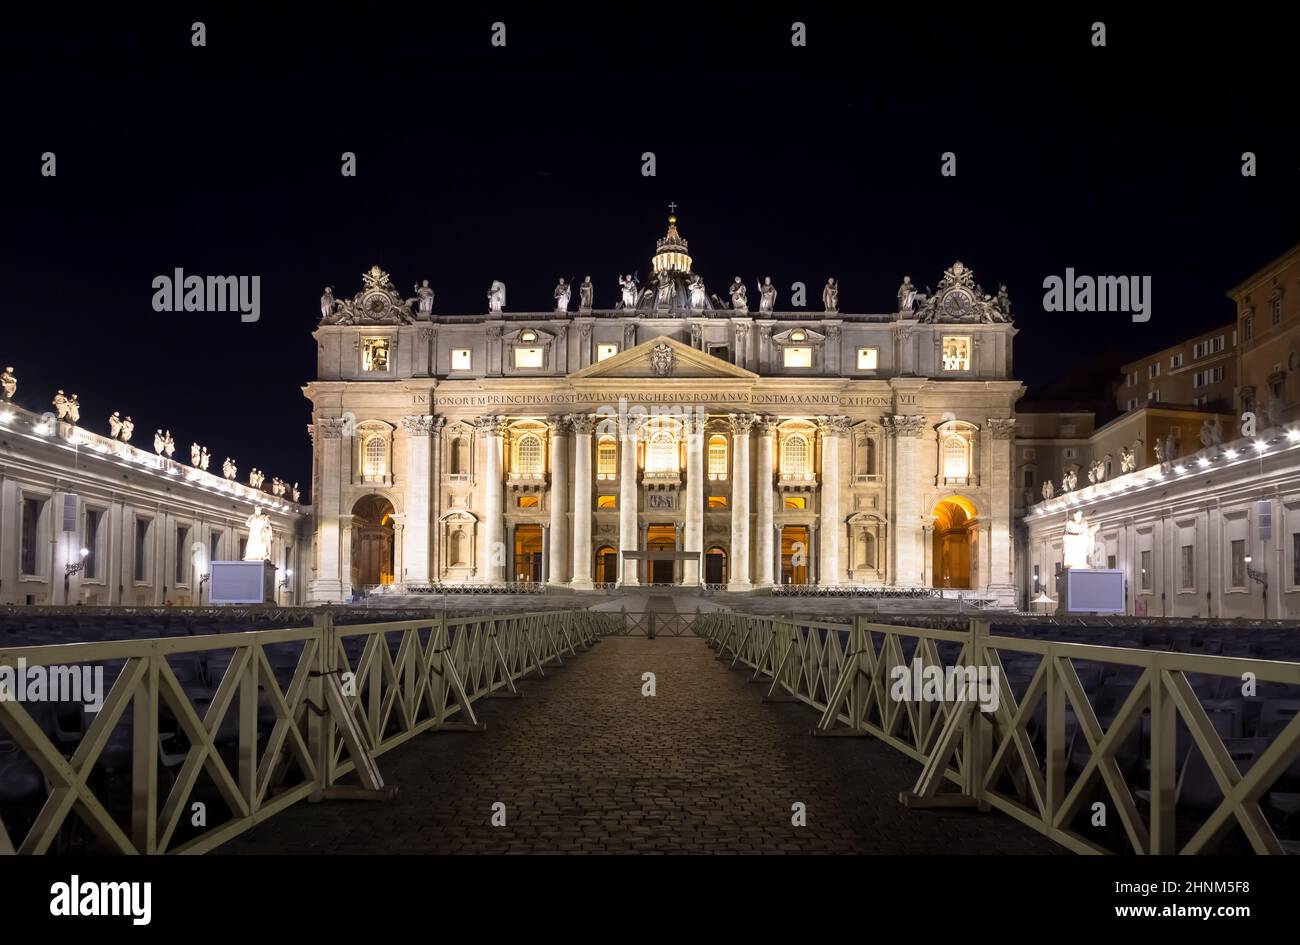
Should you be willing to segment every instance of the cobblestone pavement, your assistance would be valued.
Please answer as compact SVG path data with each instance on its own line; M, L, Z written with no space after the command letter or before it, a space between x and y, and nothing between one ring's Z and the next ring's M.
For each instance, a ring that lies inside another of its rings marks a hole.
M489 727L485 733L428 733L378 759L387 782L401 788L395 802L338 801L299 804L220 849L232 853L674 853L1016 853L1059 852L1060 848L1004 815L960 810L906 810L896 799L916 778L920 765L871 738L812 738L815 712L800 704L762 702L763 686L747 682L747 673L729 671L699 639L610 638L539 679L521 683L524 699L481 700L475 707ZM491 827L492 804L505 803L507 826ZM806 804L807 826L791 826L793 803ZM644 672L656 674L656 696L641 695Z

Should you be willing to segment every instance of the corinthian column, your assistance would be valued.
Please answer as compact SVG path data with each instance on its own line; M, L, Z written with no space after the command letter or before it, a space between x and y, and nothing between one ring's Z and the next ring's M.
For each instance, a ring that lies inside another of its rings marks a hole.
M698 586L701 582L701 563L698 555L703 549L703 523L705 416L700 412L689 416L687 422L687 474L685 487L684 530L683 539L685 552L697 554L697 558L685 560L682 573L682 585Z
M591 489L592 471L591 436L594 421L587 415L572 415L567 418L572 427L575 438L574 502L573 517L573 561L571 586L576 589L591 589L593 585L591 577L592 558L591 535L592 497Z
M770 418L762 418L756 421L754 431L757 436L755 485L756 495L756 520L757 537L755 552L757 556L753 582L761 588L774 584L774 557L773 548L774 526L773 486L774 470L774 443L775 421Z
M502 542L503 520L503 482L501 439L507 422L504 417L483 417L476 420L476 428L484 443L484 502L479 561L479 580L490 583L499 583L505 580L505 565L506 554Z
M430 580L430 539L432 466L431 457L431 438L435 425L435 418L428 415L402 416L402 424L406 439L405 478L406 482L403 542L399 547L402 558L402 567L397 579L399 583L410 582L424 583Z
M566 583L568 579L566 560L568 553L568 502L569 484L568 455L568 439L569 425L566 417L553 418L551 466L550 510L548 584L557 585Z
M342 556L342 489L346 455L343 442L345 422L342 418L318 418L313 436L313 445L317 452L317 463L319 471L319 494L313 494L317 564L317 575L309 587L309 598L313 603L344 600L344 572L350 565L350 560Z
M839 457L842 438L848 431L849 422L847 417L823 417L821 421L822 447L822 466L820 515L821 548L819 584L830 586L841 584L840 552L842 527L839 504L841 485L839 466Z
M731 485L732 514L731 527L731 555L728 591L746 591L751 589L749 562L750 530L749 512L750 474L750 430L755 419L753 415L740 414L731 416L733 453Z
M638 533L637 486L637 450L639 422L627 416L620 419L620 484L619 507L620 531L620 552L639 551ZM636 586L640 584L637 573L637 561L623 557L620 583L624 586Z

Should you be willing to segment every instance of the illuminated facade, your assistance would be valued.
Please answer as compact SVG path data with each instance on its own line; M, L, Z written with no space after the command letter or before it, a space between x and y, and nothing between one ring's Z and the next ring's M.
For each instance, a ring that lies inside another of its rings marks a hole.
M304 388L313 406L315 535L310 596L315 601L339 600L372 585L497 584L520 581L584 589L600 585L710 585L737 592L780 585L946 586L1012 601L1016 589L1011 533L1013 410L1024 389L1011 376L1013 325L960 262L947 271L933 297L900 297L899 312L852 315L838 310L838 287L828 282L820 311L778 310L774 287L728 285L725 294L707 291L673 217L642 285L620 276L613 307L600 307L585 286L575 286L574 311L528 312L438 315L398 296L387 274L374 266L352 300L322 299L317 378Z
M186 463L24 408L15 402L0 403L0 603L21 605L194 606L207 603L206 584L210 560L241 560L248 537L246 519L260 505L272 522L271 562L277 568L276 602L283 604L303 603L305 582L301 560L310 537L309 507Z

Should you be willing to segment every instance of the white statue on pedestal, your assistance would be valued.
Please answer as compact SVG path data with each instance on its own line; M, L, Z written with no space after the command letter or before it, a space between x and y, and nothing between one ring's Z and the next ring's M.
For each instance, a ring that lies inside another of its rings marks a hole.
M237 467L230 457L227 457L223 464L223 477L229 480L234 480L237 475Z
M199 464L200 469L207 472L210 462L210 455L206 447L202 447L200 455Z
M165 447L165 441L162 434L162 430L158 429L155 434L154 441L154 448L156 453L161 456L163 454Z
M246 521L249 535L243 560L250 561L269 560L271 554L272 528L269 516L263 513L260 506L256 506Z
M777 289L771 282L771 276L763 278L765 279L758 283L758 290L760 295L759 310L762 313L774 312L777 294Z
M499 313L503 311L506 303L506 288L503 282L497 281L493 281L488 294L489 312L494 313Z
M3 374L0 374L0 391L2 391L4 400L11 400L15 394L17 389L17 379L13 372L13 367L9 366L4 369Z
M632 275L628 275L619 277L619 282L621 293L621 308L625 310L634 310L637 302L638 288L637 282Z
M74 425L79 422L79 411L80 407L77 394L74 393L68 401L67 406L67 421Z
M689 291L690 306L693 311L703 311L707 303L707 294L702 278L698 275L694 275L688 287Z
M567 312L571 296L571 286L565 279L560 278L553 294L556 301L556 312Z
M120 438L122 442L129 442L133 434L134 426L134 422L129 414L122 422Z
M837 313L838 309L839 289L833 277L828 279L827 283L823 290L823 304L825 312L830 313Z
M66 420L68 413L68 401L63 390L59 389L52 401L52 403L56 410L58 420Z
M202 451L198 443L192 443L191 450L191 466L198 467L200 466Z
M744 313L748 313L747 296L747 290L742 281L740 276L736 276L730 289L733 310Z
M119 439L123 425L120 416L120 412L115 411L109 418L110 439Z
M1085 569L1090 567L1096 533L1099 529L1100 525L1090 525L1085 521L1081 510L1076 510L1071 519L1067 521L1063 538L1063 567Z

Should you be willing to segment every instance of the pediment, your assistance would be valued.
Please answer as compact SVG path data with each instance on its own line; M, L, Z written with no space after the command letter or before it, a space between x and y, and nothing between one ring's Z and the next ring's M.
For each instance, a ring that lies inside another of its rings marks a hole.
M647 341L607 359L570 374L569 378L574 380L591 379L645 378L666 379L720 379L753 381L759 379L756 374L665 336L661 336Z

